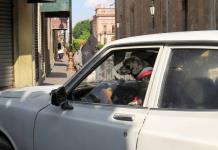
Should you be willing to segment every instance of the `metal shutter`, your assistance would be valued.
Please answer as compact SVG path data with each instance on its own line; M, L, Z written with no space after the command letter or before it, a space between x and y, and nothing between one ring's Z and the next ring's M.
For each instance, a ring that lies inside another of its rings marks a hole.
M2 88L9 87L13 86L14 75L13 74L13 51L12 28L12 0L0 0L0 89Z
M38 17L37 19L38 15L38 8L36 3L34 6L34 26L35 40L35 44L34 42L35 46L34 44L35 50L35 81L38 82L39 80L39 50L38 43L39 45L38 36L38 23L39 25L38 21Z

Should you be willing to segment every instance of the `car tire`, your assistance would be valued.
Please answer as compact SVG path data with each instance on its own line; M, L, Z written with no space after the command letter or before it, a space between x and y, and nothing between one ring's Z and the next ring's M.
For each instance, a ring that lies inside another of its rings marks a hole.
M4 138L0 136L0 150L13 150L13 149L8 141Z

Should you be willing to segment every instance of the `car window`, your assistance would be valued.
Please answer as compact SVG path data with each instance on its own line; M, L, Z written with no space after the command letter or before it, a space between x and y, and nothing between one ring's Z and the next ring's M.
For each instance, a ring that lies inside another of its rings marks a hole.
M169 108L192 109L217 109L218 107L218 51L209 49L177 49L172 51L172 53L170 62L164 85L162 89L162 95L160 99L160 108Z
M135 50L117 50L110 53L97 68L94 69L82 82L73 92L73 100L76 101L88 103L98 103L116 105L123 105L142 106L145 95L150 79L158 52L158 49L139 49Z

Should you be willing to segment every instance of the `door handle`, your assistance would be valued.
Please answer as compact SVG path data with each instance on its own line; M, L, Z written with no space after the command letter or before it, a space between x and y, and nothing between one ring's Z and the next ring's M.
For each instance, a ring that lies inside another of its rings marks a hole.
M124 114L116 114L112 117L116 120L125 121L134 121L135 116L134 115Z

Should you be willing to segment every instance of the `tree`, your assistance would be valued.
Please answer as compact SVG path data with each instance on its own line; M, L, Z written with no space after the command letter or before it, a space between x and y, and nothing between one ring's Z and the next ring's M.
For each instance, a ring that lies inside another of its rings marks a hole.
M89 38L90 34L91 33L87 31L83 31L79 38L79 39L86 40Z
M80 48L81 46L85 44L86 40L80 39L74 39L71 44L67 43L63 46L70 52L74 52L73 53L77 52Z
M97 50L99 50L103 48L105 46L99 42L98 42L97 46Z
M90 21L88 20L85 20L78 22L75 26L73 30L73 35L75 39L80 39L87 40L89 38L90 34Z

